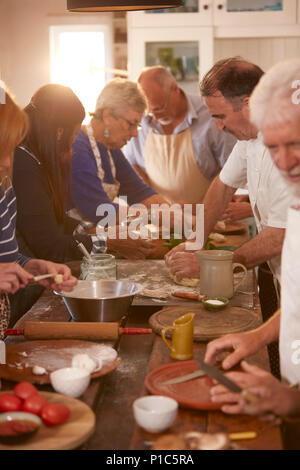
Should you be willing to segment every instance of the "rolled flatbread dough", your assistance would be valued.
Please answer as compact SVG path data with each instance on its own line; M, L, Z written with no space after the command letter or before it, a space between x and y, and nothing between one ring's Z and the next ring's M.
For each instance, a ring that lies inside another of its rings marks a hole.
M168 269L169 275L171 278L176 284L181 285L187 287L196 287L200 285L200 277L198 278L185 278L179 279L175 276L172 273L169 267Z

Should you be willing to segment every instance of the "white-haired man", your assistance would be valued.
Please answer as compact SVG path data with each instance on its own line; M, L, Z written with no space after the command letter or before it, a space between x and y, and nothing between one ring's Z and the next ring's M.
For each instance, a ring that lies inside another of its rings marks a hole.
M282 293L281 310L268 322L257 330L241 335L232 335L210 343L206 355L206 360L212 363L219 351L233 348L234 363L242 359L279 337L280 341L280 353L281 373L284 383L278 381L267 372L257 367L242 363L244 373L231 372L227 375L258 395L260 399L256 405L249 405L238 396L229 392L221 386L216 386L212 392L214 401L224 401L232 403L223 407L223 412L234 413L264 414L271 413L281 416L293 415L300 418L300 393L299 389L300 379L300 264L299 247L300 225L300 81L300 59L296 59L276 64L265 76L256 88L250 100L251 117L252 121L262 133L265 145L269 150L275 164L285 179L293 197L293 201L288 211L287 227L282 256ZM297 385L293 389L288 385ZM250 345L252 337L254 344Z

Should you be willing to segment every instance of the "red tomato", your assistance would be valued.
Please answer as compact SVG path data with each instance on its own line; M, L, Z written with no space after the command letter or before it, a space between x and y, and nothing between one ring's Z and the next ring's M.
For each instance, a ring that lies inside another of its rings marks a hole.
M70 415L70 411L68 407L64 405L60 404L48 404L43 407L43 408L41 412L41 417L44 423L48 426L52 426L64 423L66 421L67 421Z
M22 407L22 400L16 396L8 393L3 393L5 394L0 395L0 412L16 411L20 411Z
M19 382L14 388L14 394L18 397L23 400L25 400L29 397L38 393L38 391L35 386L28 382Z
M23 403L22 407L23 411L31 413L38 415L40 415L42 409L46 404L47 406L47 400L41 396L37 394L36 394L29 396Z

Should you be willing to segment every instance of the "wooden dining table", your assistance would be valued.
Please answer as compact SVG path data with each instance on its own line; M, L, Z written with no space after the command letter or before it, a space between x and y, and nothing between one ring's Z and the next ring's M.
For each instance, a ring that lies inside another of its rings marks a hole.
M230 433L255 432L256 438L232 442L232 449L265 450L278 450L283 449L280 427L254 417L242 415L228 415L216 410L198 409L180 407L175 423L166 432L158 434L148 433L136 424L133 413L133 401L149 393L144 382L148 374L164 365L177 362L170 357L170 352L159 333L153 330L152 334L138 335L124 335L115 340L106 343L116 349L121 360L120 365L114 370L106 375L93 379L85 393L79 399L92 409L96 417L94 433L79 449L112 451L119 450L150 450L158 438L166 434L181 434L194 431L211 433L220 432ZM163 260L139 261L117 260L118 279L124 279L143 283L144 287L152 289L159 287L170 288L170 280ZM197 308L197 303L171 296L168 300L148 299L136 296L128 313L120 322L120 326L125 327L149 328L149 320L155 313L171 306ZM67 322L72 320L68 311L61 298L46 290L32 308L16 323L15 328L24 328L27 321L46 322ZM262 319L255 270L248 271L247 281L239 286L240 294L236 293L230 304L244 307L255 314L256 326L262 323ZM226 244L239 246L249 238L247 224L242 224L243 228L242 233L234 233L226 237ZM252 363L269 370L268 350L265 348L247 360ZM195 341L193 347L194 358L204 359L207 342ZM70 262L69 266L76 277L80 275L80 262ZM25 341L24 336L10 336L5 340L9 344ZM11 390L15 383L2 379L2 390ZM53 392L51 385L38 385L40 391ZM161 244L157 251L163 258L165 247ZM185 291L194 290L185 287Z
M154 332L148 335L120 336L116 341L108 343L117 349L121 362L117 369L106 375L92 380L87 390L80 399L94 411L96 418L96 423L93 435L82 445L80 449L107 450L146 450L151 448L160 436L167 433L178 434L192 431L213 433L218 432L234 433L251 431L256 433L256 438L235 442L234 446L239 449L276 450L282 449L282 441L279 427L260 420L254 417L240 415L236 416L226 415L220 411L214 411L180 408L175 423L168 430L161 434L152 434L145 431L135 423L132 406L135 399L148 394L145 384L145 377L153 370L165 364L175 362L170 356L169 351L159 335ZM39 321L70 321L70 316L61 298L46 290L43 295L31 309L14 326L22 329L28 320ZM122 321L122 326L131 327L149 327L149 319L156 311L163 309L161 305L137 305L131 307L129 313ZM250 358L250 362L269 369L267 350L265 349ZM261 318L260 307L254 270L252 271L253 289L253 308ZM194 356L203 359L207 343L197 341L194 345ZM24 341L24 337L10 337L6 339L8 343ZM12 389L13 383L3 380L2 389ZM37 386L42 391L54 391L50 385ZM183 300L189 304L192 310L193 303Z

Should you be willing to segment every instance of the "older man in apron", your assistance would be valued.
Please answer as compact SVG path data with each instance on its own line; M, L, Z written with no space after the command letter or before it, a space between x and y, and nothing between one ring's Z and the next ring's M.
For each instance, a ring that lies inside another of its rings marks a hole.
M192 203L201 202L212 180L223 166L235 143L235 138L229 134L218 132L214 122L211 118L203 100L198 96L186 94L180 89L171 73L162 66L148 68L142 71L138 80L146 96L148 104L148 114L143 118L138 136L130 140L124 148L124 154L142 178L153 188L170 202L183 202Z

